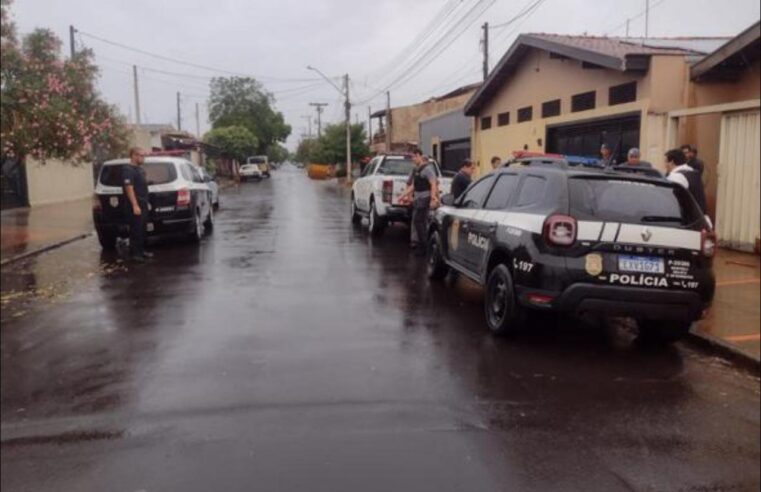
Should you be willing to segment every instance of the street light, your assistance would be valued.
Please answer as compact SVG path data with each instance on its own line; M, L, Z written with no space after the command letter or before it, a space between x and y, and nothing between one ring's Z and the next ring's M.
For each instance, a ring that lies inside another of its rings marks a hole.
M346 158L347 180L348 184L352 182L352 171L351 148L351 129L350 114L351 106L349 96L349 74L344 75L344 89L342 89L317 68L308 65L306 68L315 72L334 87L339 93L345 97L345 113L346 135Z

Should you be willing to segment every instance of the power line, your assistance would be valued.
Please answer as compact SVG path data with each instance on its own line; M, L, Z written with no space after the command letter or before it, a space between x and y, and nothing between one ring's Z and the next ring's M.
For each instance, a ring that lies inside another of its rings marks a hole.
M534 3L527 7L522 11L508 21L498 24L494 24L489 26L490 29L500 29L508 26L512 24L527 14L535 7L536 7L546 0L536 0Z
M616 32L627 25L627 22L643 17L648 11L647 7L641 11L636 15L632 17L627 18L627 20L608 30L603 33L605 35ZM650 11L664 3L667 0L659 0L648 7Z
M96 35L79 30L77 32L85 36L107 44L138 53L158 59L174 63L212 72L223 73L230 75L245 77L252 77L262 79L268 79L272 82L312 82L320 79L312 78L307 79L303 78L282 78L267 76L258 76L216 68L182 60L151 52L138 48L132 47L119 42L109 40Z
M393 87L403 84L407 82L416 76L431 63L456 40L489 8L494 4L496 0L478 0L460 19L445 32L440 40L426 51L410 63L416 68L403 72L383 88L386 92ZM375 94L371 97L355 103L356 104L365 104L379 95ZM447 42L444 38L448 38Z

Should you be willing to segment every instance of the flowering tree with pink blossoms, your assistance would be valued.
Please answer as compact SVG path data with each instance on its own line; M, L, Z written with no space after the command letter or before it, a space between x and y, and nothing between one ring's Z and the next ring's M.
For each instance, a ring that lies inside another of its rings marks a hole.
M71 59L63 60L61 56L61 41L48 29L38 29L29 34L19 43L8 12L9 0L0 0L2 7L1 57L3 61L0 70L0 98L2 117L0 128L0 149L3 158L20 159L29 156L42 161L50 157L77 162L90 160L95 150L101 158L124 154L127 144L127 132L123 120L116 110L101 99L95 87L98 72L90 50L81 50Z

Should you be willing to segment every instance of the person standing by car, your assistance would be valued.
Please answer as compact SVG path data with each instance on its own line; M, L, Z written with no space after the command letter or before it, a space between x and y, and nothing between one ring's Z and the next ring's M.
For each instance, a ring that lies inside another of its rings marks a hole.
M679 149L672 149L665 154L666 166L668 172L667 179L672 181L678 183L689 191L695 199L701 210L705 215L707 207L706 199L702 180L699 172L686 163L686 159L684 153Z
M681 150L684 155L686 160L686 164L698 172L702 179L703 170L705 166L703 161L697 157L698 152L697 148L690 144L686 144L681 147Z
M501 168L501 158L494 156L491 160L491 164L493 169L498 169L500 166Z
M129 246L131 259L138 262L143 262L154 255L144 250L149 197L148 186L145 172L142 166L145 160L143 149L135 147L129 151L130 163L123 167L122 174L123 187L129 225Z
M425 245L429 211L430 209L438 207L438 176L433 166L423 155L419 149L415 149L412 156L416 167L411 173L407 188L401 199L402 203L412 203L411 232L411 243L418 256L425 255Z
M466 159L463 163L460 169L453 179L451 186L451 192L455 200L467 189L471 182L472 175L475 169L475 165L470 159Z
M602 143L600 150L601 158L598 164L605 168L614 166L617 164L614 156L612 151L606 143Z

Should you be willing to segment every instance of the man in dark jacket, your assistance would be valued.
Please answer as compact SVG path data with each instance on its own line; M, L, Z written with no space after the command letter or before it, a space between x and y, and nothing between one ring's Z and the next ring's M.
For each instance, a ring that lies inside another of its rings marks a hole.
M451 193L456 200L467 188L471 182L472 175L475 169L475 165L470 159L466 159L463 163L460 169L453 179L451 186Z
M703 161L697 157L698 151L693 145L686 144L681 147L681 150L684 155L686 160L686 164L698 172L701 178L705 167Z

